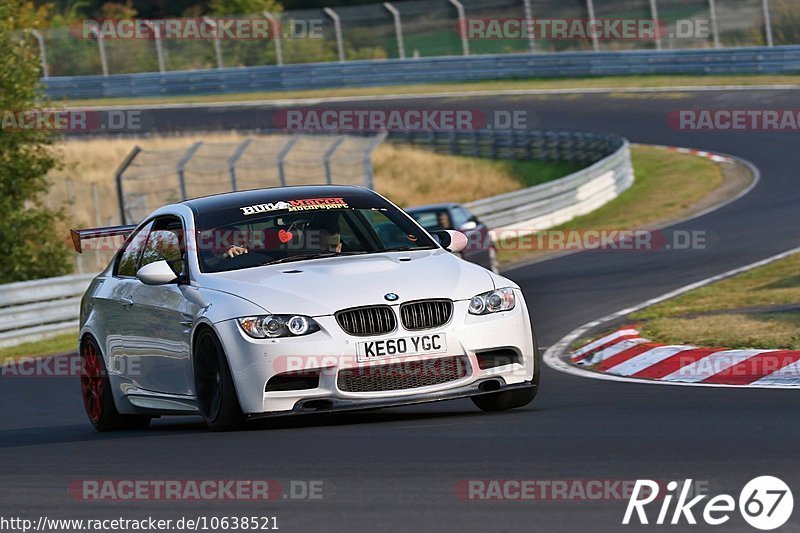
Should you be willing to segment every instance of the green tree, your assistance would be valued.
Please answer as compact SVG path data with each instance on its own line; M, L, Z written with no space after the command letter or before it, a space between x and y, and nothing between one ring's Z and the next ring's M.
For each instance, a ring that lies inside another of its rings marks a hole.
M800 7L795 0L778 0L773 2L771 9L773 30L774 34L775 44L780 45L800 44Z
M71 270L65 236L58 229L61 225L61 214L46 208L41 201L48 188L46 176L58 163L52 144L54 134L49 130L17 128L10 119L41 105L40 66L35 41L23 30L41 27L46 14L43 9L36 9L31 2L20 0L1 0L0 5L0 110L3 120L0 129L0 257L0 283L5 283L65 274Z

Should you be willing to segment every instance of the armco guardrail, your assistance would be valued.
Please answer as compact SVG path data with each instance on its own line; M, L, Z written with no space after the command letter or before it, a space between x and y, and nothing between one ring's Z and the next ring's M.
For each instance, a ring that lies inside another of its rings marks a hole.
M521 232L543 230L594 210L617 196L632 184L634 178L629 145L625 139L616 135L594 133L527 130L483 130L464 132L393 132L388 139L443 153L497 159L540 160L585 163L591 165L580 171L551 182L469 203L467 207L491 229L512 229Z
M432 58L352 61L344 63L321 63L216 69L212 70L129 74L102 76L51 77L44 80L48 95L55 99L71 99L117 97L142 97L263 91L280 91L321 88L373 86L441 82L457 82L496 79L567 77L640 74L689 75L714 74L794 74L800 72L800 46L718 49L604 52L566 52L546 54L511 54Z
M540 160L582 162L591 165L585 169L549 183L473 202L467 205L491 228L543 229L592 210L606 203L632 184L633 173L628 142L622 137L600 133L506 130L460 132L395 132L390 135L391 140L444 153L501 159ZM0 348L77 329L80 299L95 274L44 279L0 286Z
M79 307L81 297L96 274L67 276L0 285L0 348L37 340L77 329L78 325Z
M629 144L623 140L622 144L614 153L585 169L554 181L529 188L471 202L466 206L490 228L498 230L504 229L513 230L520 233L529 233L547 229L576 217L590 212L610 201L633 184L634 177Z

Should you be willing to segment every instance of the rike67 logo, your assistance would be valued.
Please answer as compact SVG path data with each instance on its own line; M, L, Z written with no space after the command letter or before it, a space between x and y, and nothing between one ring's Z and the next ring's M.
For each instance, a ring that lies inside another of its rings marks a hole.
M723 494L712 497L704 494L698 495L690 494L693 484L691 479L686 479L681 487L676 480L668 483L664 492L659 492L663 486L652 480L637 480L627 506L622 524L627 525L632 523L649 524L652 516L648 517L645 507L660 499L660 509L657 504L651 507L651 512L658 508L658 514L654 524L698 524L696 514L707 524L714 526L725 524L737 509L737 502L732 495ZM787 484L780 479L772 476L760 476L749 481L740 492L738 499L738 510L747 523L760 530L773 530L785 524L791 516L793 509L793 495Z

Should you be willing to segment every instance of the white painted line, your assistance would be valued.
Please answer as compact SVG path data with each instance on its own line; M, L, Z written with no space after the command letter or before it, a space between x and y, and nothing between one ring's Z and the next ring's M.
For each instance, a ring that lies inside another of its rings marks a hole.
M676 297L691 291L777 261L800 252L800 246L767 258L685 286L660 296L621 310L580 326L568 334L546 351L543 357L545 364L554 369L566 373L582 377L611 381L630 382L655 385L665 385L748 388L793 389L798 387L791 385L766 384L762 385L757 382L745 386L737 385L675 382L634 378L595 372L574 366L561 358L567 354L570 347L587 332L595 328L624 317L639 310Z

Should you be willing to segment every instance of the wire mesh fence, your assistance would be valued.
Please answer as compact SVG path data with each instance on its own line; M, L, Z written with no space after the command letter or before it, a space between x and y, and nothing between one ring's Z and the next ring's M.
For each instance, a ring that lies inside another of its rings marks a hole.
M276 20L268 35L262 38L183 38L168 34L145 38L102 37L74 26L54 28L42 32L43 61L49 76L76 76L94 74L115 74L393 58L412 59L416 57L593 50L674 49L800 44L800 1L787 0L406 0L364 5L290 11L275 15L261 13L231 17L232 21ZM588 21L651 21L660 26L655 36L643 31L631 37L601 30L599 37L586 32ZM508 31L505 20L529 25L531 32ZM465 31L475 24L481 31ZM496 26L502 29L498 34L490 31ZM531 21L545 24L533 26Z
M270 135L246 138L240 142L220 143L205 143L200 141L178 150L143 150L136 147L116 175L119 207L119 219L121 223L136 223L158 206L194 197L239 190L290 185L333 184L373 186L371 155L386 135L380 134L375 136L315 135Z

